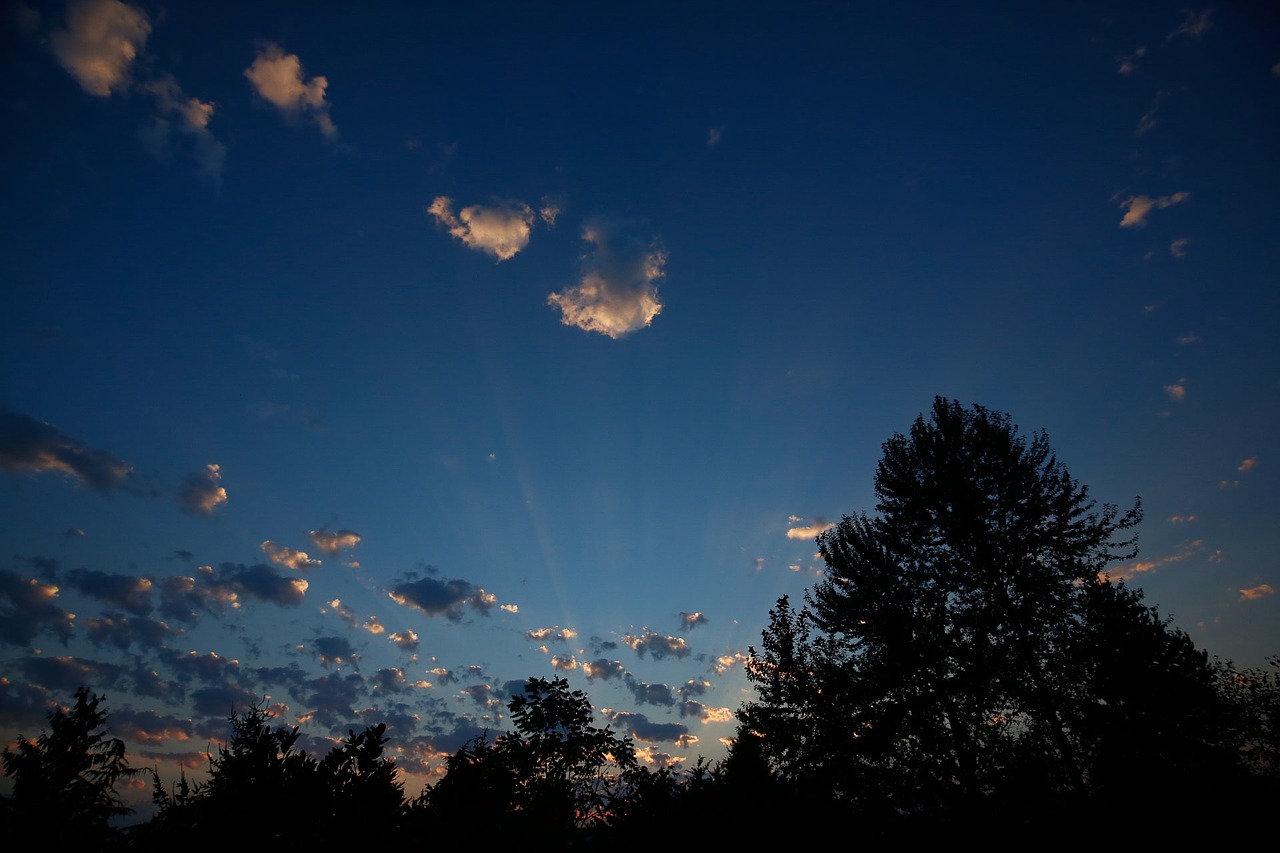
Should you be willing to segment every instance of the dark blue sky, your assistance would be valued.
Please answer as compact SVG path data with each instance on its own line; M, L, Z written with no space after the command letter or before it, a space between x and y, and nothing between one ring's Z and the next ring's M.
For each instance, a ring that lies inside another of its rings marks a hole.
M0 736L35 735L49 706L86 682L107 697L136 764L197 768L234 704L262 699L315 740L388 720L402 768L424 772L478 731L503 727L510 683L561 673L657 764L719 757L749 687L740 665L779 595L799 597L821 572L812 537L843 514L869 510L880 444L943 396L1008 412L1026 433L1040 428L1099 503L1145 503L1140 559L1114 568L1207 650L1250 667L1278 652L1277 489L1280 53L1277 14L1260 3L800 4L373 3L336 12L303 3L8 3L0 139L0 504Z

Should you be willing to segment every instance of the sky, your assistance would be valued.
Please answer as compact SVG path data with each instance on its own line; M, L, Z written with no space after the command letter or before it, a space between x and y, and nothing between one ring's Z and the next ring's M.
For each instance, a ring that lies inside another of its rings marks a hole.
M236 711L258 702L303 731L303 748L322 754L349 731L384 721L411 796L470 738L509 729L506 700L528 677L562 677L591 698L598 723L632 737L650 767L722 758L737 707L754 696L742 665L780 595L797 601L822 575L814 537L845 515L874 510L873 478L882 443L945 397L1006 412L1026 435L1039 429L1099 505L1144 503L1139 557L1112 569L1210 654L1253 668L1280 652L1280 346L1280 9L1257 2L892 3L387 3L321 11L312 3L6 2L0 122L0 742L32 737L81 684L102 695L133 765L198 778Z

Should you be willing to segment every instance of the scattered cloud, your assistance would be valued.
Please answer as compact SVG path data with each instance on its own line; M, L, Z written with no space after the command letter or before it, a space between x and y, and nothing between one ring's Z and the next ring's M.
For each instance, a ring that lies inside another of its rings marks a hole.
M227 491L221 484L221 470L218 464L208 464L204 471L188 476L179 491L178 498L180 506L189 513L196 515L209 515L220 505L226 503L228 499Z
M443 616L450 621L458 621L462 618L464 610L468 607L486 614L496 603L496 597L464 580L441 581L430 576L419 579L407 579L398 584L388 592L389 597L398 604L411 607L431 616Z
M682 612L679 614L682 629L687 630L691 630L699 625L705 624L709 621L705 614L698 612Z
M259 96L273 105L289 118L305 118L315 123L326 137L336 137L337 129L329 114L329 104L326 98L328 79L323 76L315 76L305 81L301 61L296 54L286 54L279 45L272 43L262 48L249 68L244 71L244 76L250 80Z
M708 130L707 145L709 147L716 147L722 142L724 127L713 127Z
M0 408L0 470L16 473L36 473L55 472L102 492L107 492L126 486L133 467L105 451L88 448L78 441L63 434L49 424L35 420L27 416Z
M1164 386L1163 389L1165 394L1172 400L1176 402L1182 402L1186 398L1186 393L1185 379L1179 379L1176 383Z
M331 531L322 529L308 531L308 536L317 549L330 556L336 556L344 550L353 549L361 541L361 537L358 533L346 529Z
M577 637L577 632L572 629L566 628L542 628L540 629L533 629L526 632L526 638L538 642L544 642L548 640L557 641L567 641Z
M1275 589L1269 584L1263 583L1258 586L1247 589L1240 590L1242 600L1257 600L1275 594Z
M419 645L419 635L410 629L405 631L397 632L389 635L389 639L397 646L403 650L408 651L416 651Z
M260 544L261 549L270 561L293 570L308 571L321 565L322 561L311 557L305 552L286 547L279 547L269 540L265 540Z
M593 224L583 229L582 238L589 245L582 259L583 271L578 283L547 297L548 304L561 310L563 324L618 339L649 325L663 308L656 283L664 277L667 254L656 241L644 242L634 239L616 237L612 228L603 224Z
M655 659L663 659L669 656L683 658L689 654L690 650L683 638L664 636L647 630L643 635L627 635L622 638L624 643L631 648L642 658L647 653Z
M301 602L310 584L305 579L281 576L264 563L250 566L228 563L219 565L219 571L206 580L206 586L213 594L210 598L220 604L235 609L241 606L241 597L251 598L287 607L298 606Z
M1174 240L1170 245L1170 254L1177 258L1182 258L1186 256L1188 247L1191 241L1189 238L1182 237Z
M341 664L345 662L358 660L358 656L349 640L343 637L333 636L316 637L312 641L311 646L321 663L329 666Z
M1259 463L1259 458L1255 456L1243 460L1237 468L1237 471L1243 473L1253 470Z
M1213 25L1211 18L1213 8L1206 8L1200 11L1192 10L1186 10L1184 20L1168 37L1171 40L1178 37L1199 38L1211 29Z
M1232 489L1239 487L1240 483L1239 479L1233 480L1224 479L1219 481L1218 488L1223 490Z
M554 227L557 219L563 207L562 201L552 196L544 196L542 200L539 215L543 222L549 227Z
M50 36L49 43L54 56L87 93L102 97L125 90L130 82L130 68L142 49L151 31L151 24L145 12L118 0L77 0L68 5L65 28L54 30Z
M1145 195L1129 196L1120 202L1120 206L1127 210L1120 223L1120 227L1144 227L1147 223L1147 216L1152 210L1166 208L1184 202L1190 198L1190 192L1178 192L1168 196L1153 198Z
M187 95L172 76L167 75L143 84L143 89L154 97L161 115L154 118L151 126L144 134L144 140L152 153L165 160L173 144L171 123L166 115L175 115L178 120L178 131L192 140L192 156L197 165L197 174L213 186L220 186L227 152L226 145L214 137L208 126L215 111L215 105Z
M522 202L510 200L496 200L490 205L473 205L462 208L456 216L452 210L453 200L446 196L437 196L426 211L454 237L470 248L493 255L500 262L512 258L528 245L536 216L530 206ZM559 208L543 207L542 218L549 224L553 223Z
M1197 334L1193 333L1187 333L1177 337L1176 342L1180 345L1189 345L1197 343L1201 340Z
M152 611L151 592L153 584L150 579L133 575L110 573L82 568L77 568L66 573L65 578L67 585L86 595L95 598L134 615L141 616L147 615Z
M602 679L607 680L617 677L623 677L627 674L624 666L619 660L609 660L601 658L590 662L582 662L582 669L588 680Z
M1166 94L1164 91L1158 91L1150 107L1140 118L1136 131L1137 135L1143 135L1154 129L1159 123L1156 115Z
M1121 74L1127 76L1135 72L1137 69L1138 60L1145 56L1146 52L1146 48L1140 46L1131 54L1124 55L1119 57L1117 70Z
M62 609L57 602L59 589L55 584L43 583L36 579L25 577L13 571L0 569L0 641L18 646L27 646L40 634L48 630L64 641L71 638L75 622L75 615Z
M1155 560L1134 562L1125 564L1107 573L1112 579L1127 581L1138 575L1156 571L1165 566L1185 560L1203 549L1205 543L1200 538L1185 543L1173 554Z
M1188 515L1174 515L1169 518L1169 522L1176 525L1190 523L1197 520L1197 516L1193 514Z
M790 527L786 532L786 538L796 540L812 540L828 530L832 529L835 525L820 518L814 518L810 524ZM791 516L788 521L793 525L798 523L802 520L795 516Z

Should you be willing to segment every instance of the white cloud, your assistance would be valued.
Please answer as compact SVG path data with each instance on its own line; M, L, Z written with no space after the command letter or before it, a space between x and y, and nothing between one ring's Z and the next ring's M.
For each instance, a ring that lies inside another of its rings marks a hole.
M308 535L317 549L331 556L335 556L342 551L354 548L361 540L361 536L350 530L345 529L337 531L315 530L308 531Z
M453 236L472 249L489 253L501 261L510 259L527 246L535 220L534 212L527 204L518 201L498 200L491 206L473 205L462 208L456 216L452 211L452 199L446 196L437 196L428 208L428 213ZM556 214L549 208L544 208L543 221L553 222Z
M1121 201L1120 205L1126 209L1126 213L1120 222L1120 227L1142 227L1146 225L1146 218L1153 209L1162 209L1183 202L1190 198L1190 192L1179 192L1169 196L1154 198L1144 195L1131 196Z
M269 540L261 542L261 548L265 555L273 562L291 569L306 571L320 566L322 561L310 557L307 553L290 548L277 546Z
M813 520L810 524L797 527L791 527L786 532L786 537L789 539L812 540L819 535L836 526L819 518ZM800 521L793 516L790 518L791 524Z
M105 98L128 87L130 67L144 45L151 30L149 19L143 11L118 0L79 0L68 5L65 29L55 30L50 37L50 46L56 58L87 92Z
M243 73L251 81L260 96L291 117L308 116L328 138L336 135L337 129L329 114L329 104L326 99L328 80L323 76L312 77L309 81L305 80L300 59L296 54L285 54L282 48L275 44L270 44L261 50L250 67Z
M561 311L563 324L618 339L649 325L663 308L656 284L664 275L667 255L657 242L626 241L620 248L606 227L593 224L583 229L583 239L590 245L583 259L583 273L578 283L547 297L547 302Z
M1169 39L1181 36L1197 38L1205 34L1212 26L1211 16L1212 8L1207 8L1201 11L1186 10L1184 20L1176 30L1169 35Z
M1191 242L1189 238L1182 237L1174 240L1170 246L1170 252L1174 257L1181 258L1186 256L1187 247Z

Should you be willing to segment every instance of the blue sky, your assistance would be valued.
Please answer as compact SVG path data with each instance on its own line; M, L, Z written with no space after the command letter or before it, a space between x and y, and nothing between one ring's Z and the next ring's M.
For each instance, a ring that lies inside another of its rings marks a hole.
M845 514L871 509L880 444L944 396L1008 412L1026 433L1044 428L1061 459L1100 503L1145 503L1139 560L1114 568L1206 650L1249 667L1280 651L1276 565L1280 175L1280 19L1261 4L799 4L371 4L331 13L303 3L8 3L4 34L0 352L0 737L36 736L48 708L85 683L104 694L135 765L199 770L232 709L262 700L321 752L350 728L386 721L413 794L444 757L480 731L502 729L511 684L561 674L656 765L718 758L749 688L740 665L780 594L797 598L819 577L813 535Z

